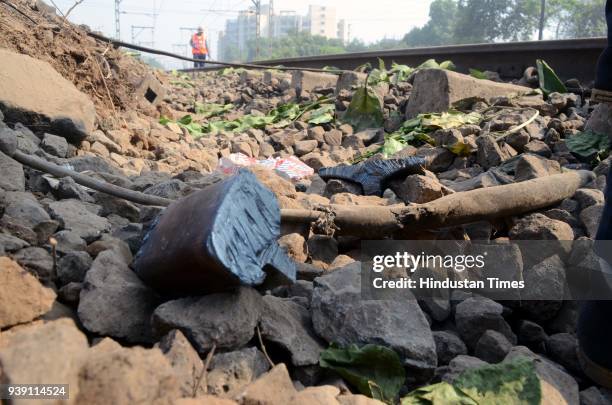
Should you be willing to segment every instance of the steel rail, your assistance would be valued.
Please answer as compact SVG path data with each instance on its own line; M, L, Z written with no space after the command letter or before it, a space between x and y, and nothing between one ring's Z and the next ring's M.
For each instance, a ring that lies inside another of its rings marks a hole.
M326 66L333 66L342 70L352 70L366 62L378 67L378 59L382 59L389 68L392 62L413 66L417 66L428 59L453 60L459 72L468 73L470 68L498 72L503 79L520 78L527 67L535 65L537 59L545 59L563 79L577 78L584 84L588 84L594 79L597 60L608 43L605 37L575 39L476 44L399 49L289 58L257 61L251 62L252 65L257 65L311 68L322 68ZM182 71L215 70L219 67L208 67L201 69L185 69Z

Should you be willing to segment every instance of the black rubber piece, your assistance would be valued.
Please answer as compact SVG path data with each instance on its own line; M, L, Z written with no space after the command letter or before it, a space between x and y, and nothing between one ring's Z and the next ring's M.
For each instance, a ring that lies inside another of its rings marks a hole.
M595 89L608 91L612 91L612 0L607 0L605 11L606 15L608 46L600 56L597 67L597 73L595 83Z
M419 157L408 157L400 159L372 159L356 165L344 165L328 168L321 168L318 172L319 176L325 180L332 179L339 179L351 181L355 183L360 184L365 195L373 195L382 196L390 181L397 178L405 177L412 174L422 174L427 164L427 159Z
M173 203L163 211L152 228L146 236L133 264L133 268L142 280L160 293L167 295L202 294L225 291L239 285L258 286L266 279L266 271L274 271L275 280L280 279L285 283L295 282L296 265L277 244L280 233L280 211L277 201L272 192L260 184L251 172L243 169L234 176Z

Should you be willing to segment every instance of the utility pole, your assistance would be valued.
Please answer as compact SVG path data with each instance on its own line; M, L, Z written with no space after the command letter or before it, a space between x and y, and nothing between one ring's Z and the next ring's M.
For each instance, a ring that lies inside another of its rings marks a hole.
M261 0L251 0L255 7L256 17L256 54L255 58L258 59L260 54L260 44L261 28L260 24L261 10Z
M121 0L115 0L115 36L117 40L121 40L120 31L120 14L121 14L120 10L120 6Z
M272 39L274 35L274 17L273 4L273 0L269 0L268 19L268 59L271 57L272 53Z
M541 0L540 20L539 23L539 33L538 40L543 40L544 29L545 27L545 23L546 11L545 13L546 5L546 0Z

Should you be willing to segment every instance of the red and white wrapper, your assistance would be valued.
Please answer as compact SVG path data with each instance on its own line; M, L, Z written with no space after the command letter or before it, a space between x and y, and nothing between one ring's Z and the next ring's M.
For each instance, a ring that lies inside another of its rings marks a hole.
M220 158L216 171L229 175L236 173L242 167L246 167L254 165L262 166L275 171L280 175L288 178L292 180L297 180L314 175L314 170L294 156L283 158L270 158L263 160L259 160L247 156L241 153L233 153L226 157Z

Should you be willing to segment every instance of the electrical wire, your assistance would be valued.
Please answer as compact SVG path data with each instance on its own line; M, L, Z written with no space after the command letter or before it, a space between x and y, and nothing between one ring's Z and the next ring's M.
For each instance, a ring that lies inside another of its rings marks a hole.
M206 64L219 65L219 67L195 68L190 70L196 71L199 70L215 70L224 67L231 67L253 69L268 69L288 71L305 71L325 73L340 73L345 70L330 70L314 68L292 67L274 66L240 63L234 63L211 60L207 60ZM174 58L191 62L202 62L200 60L187 57L161 50L154 49L108 38L100 34L92 32L87 32L87 35L100 41L119 47L127 48L147 53ZM4 2L6 0L0 0Z

